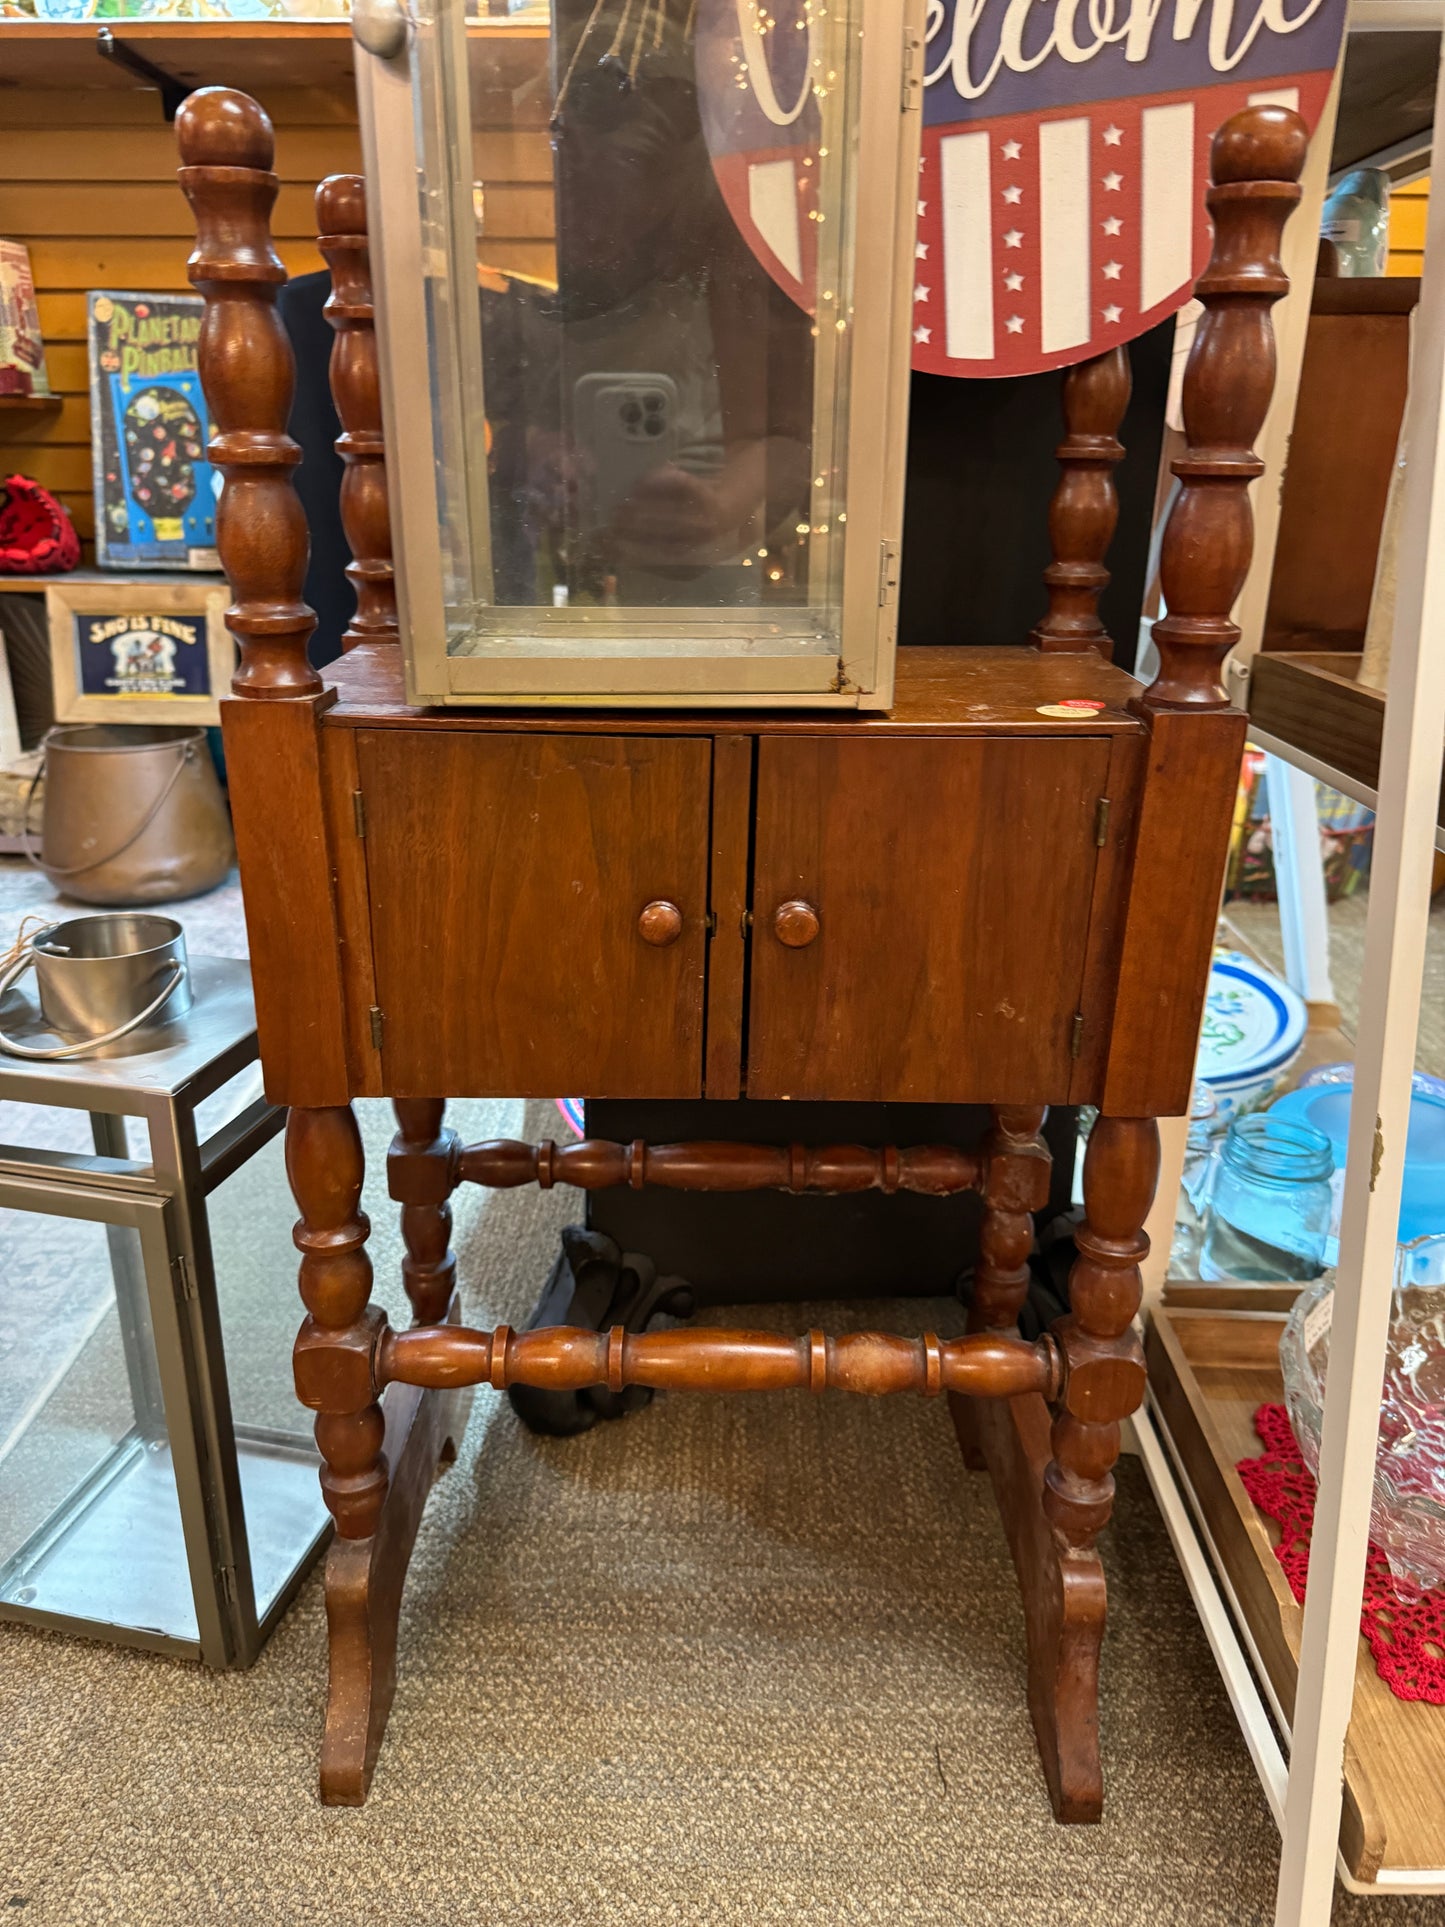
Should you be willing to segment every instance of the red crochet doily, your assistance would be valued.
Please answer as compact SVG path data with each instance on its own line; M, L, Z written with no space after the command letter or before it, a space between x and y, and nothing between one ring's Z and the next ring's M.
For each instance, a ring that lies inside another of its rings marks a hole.
M1384 1553L1373 1542L1369 1544L1360 1629L1369 1646L1378 1674L1397 1698L1445 1706L1445 1590L1434 1590L1406 1600L1396 1593ZM1297 1602L1304 1602L1316 1484L1302 1458L1284 1405L1266 1403L1255 1413L1255 1428L1266 1449L1263 1456L1238 1462L1238 1473L1253 1503L1282 1528L1276 1554Z

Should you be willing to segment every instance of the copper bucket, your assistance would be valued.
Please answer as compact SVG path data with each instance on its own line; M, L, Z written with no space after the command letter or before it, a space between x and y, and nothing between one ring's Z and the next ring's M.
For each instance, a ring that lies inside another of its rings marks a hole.
M234 845L224 799L202 728L195 727L74 725L51 728L44 741L44 793L39 854L29 850L32 859L67 897L102 905L134 905L178 900L208 891L224 879L234 860Z

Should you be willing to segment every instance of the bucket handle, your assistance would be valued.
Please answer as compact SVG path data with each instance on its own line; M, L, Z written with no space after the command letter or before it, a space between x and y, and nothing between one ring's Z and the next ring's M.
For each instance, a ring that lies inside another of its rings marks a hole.
M36 789L44 773L44 761L31 779L25 797L22 817L21 838L25 854L32 865L51 878L73 877L107 865L126 853L149 827L167 800L188 763L194 760L197 746L193 737L175 745L181 751L174 769L138 824L120 844L106 856L76 865L62 866L47 862L35 851L30 823L32 803Z
M148 1007L118 1027L102 1035L83 1039L77 1043L50 1047L40 1047L17 1042L0 1027L0 1050L18 1057L35 1060L54 1060L79 1056L116 1041L145 1023L159 1012L187 975L187 964L176 961L170 981ZM35 960L35 940L23 946L15 959L0 975L0 997L14 985ZM50 934L47 929L40 937Z

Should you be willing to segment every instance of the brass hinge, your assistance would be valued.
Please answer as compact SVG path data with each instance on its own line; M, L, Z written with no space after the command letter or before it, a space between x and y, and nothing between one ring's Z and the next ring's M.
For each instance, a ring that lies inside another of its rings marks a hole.
M903 67L900 109L905 114L921 106L923 90L925 55L924 37L911 27L904 27Z
M1103 848L1107 841L1111 804L1111 798L1104 796L1097 800L1094 841L1097 847Z
M352 794L352 803L355 831L356 837L364 839L366 835L366 818L364 796L362 790L354 790Z
M710 910L705 913L705 928L709 937L715 935L718 927L718 919L716 911Z
M185 1254L178 1254L171 1263L180 1297L184 1301L194 1301L199 1293L193 1264Z
M900 545L897 540L885 539L881 544L878 604L880 608L887 607L898 594Z
M1082 1051L1085 1018L1081 1012L1076 1014L1073 1020L1070 1048L1071 1057L1075 1059L1079 1058Z
M381 1008L377 1006L372 1006L369 1011L370 1028L373 1047L379 1052L382 1048L382 1037L384 1014Z

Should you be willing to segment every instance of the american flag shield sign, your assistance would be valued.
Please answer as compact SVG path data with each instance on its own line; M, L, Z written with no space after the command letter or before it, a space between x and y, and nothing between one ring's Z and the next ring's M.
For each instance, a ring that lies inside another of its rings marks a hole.
M1209 255L1210 227L1204 203L1211 136L1231 114L1252 101L1294 106L1313 129L1323 108L1344 28L1345 0L928 0L913 305L913 366L926 372L975 377L1022 375L1079 361L1139 335L1183 304ZM699 91L714 171L735 220L758 259L800 305L814 308L818 172L817 16L840 6L864 13L863 0L712 0L699 8ZM892 11L869 3L869 32Z

